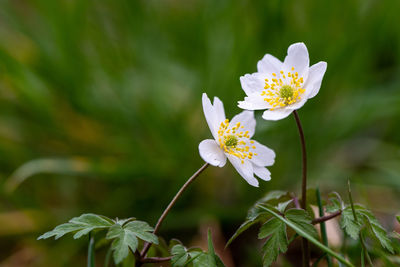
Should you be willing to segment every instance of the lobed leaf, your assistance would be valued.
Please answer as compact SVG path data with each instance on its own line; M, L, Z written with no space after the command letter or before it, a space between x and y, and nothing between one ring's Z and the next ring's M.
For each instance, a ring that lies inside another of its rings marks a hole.
M190 256L188 251L187 250L183 245L179 244L178 244L174 246L173 246L171 250L172 257L171 262L172 266L180 267L185 265Z
M288 243L286 231L286 225L280 220L274 217L267 221L260 229L258 237L260 239L265 238L269 236L268 240L267 240L262 249L263 253L263 266L266 267L271 265L277 258L280 252L284 253L287 251Z
M129 250L136 251L138 244L138 238L148 242L158 244L158 238L152 233L153 228L149 226L146 222L138 221L132 221L123 225L117 223L110 227L108 232L106 236L107 239L115 239L112 244L113 255L115 263L118 264L124 260L129 254Z
M297 232L299 235L306 238L315 245L330 255L334 257L339 261L347 266L354 267L354 266L340 255L335 252L328 247L324 245L312 236L307 233L301 228L297 225L291 221L288 220L276 212L272 209L266 206L261 206L259 207L269 212L273 217L277 218Z
M351 238L356 239L358 238L361 229L361 225L360 222L356 222L352 210L350 206L348 206L342 211L340 223L341 228L345 230L345 231Z
M38 239L46 239L53 236L57 239L63 236L68 233L77 232L72 238L77 239L87 234L93 230L108 228L112 225L112 220L104 216L93 214L84 214L80 216L72 218L69 222L59 225L52 230L38 237Z
M386 249L392 253L394 253L394 250L392 245L392 241L389 239L388 234L386 231L376 218L371 211L368 210L364 207L360 205L354 205L356 212L357 216L362 218L365 220L367 228L369 229L374 238L378 239L382 247Z

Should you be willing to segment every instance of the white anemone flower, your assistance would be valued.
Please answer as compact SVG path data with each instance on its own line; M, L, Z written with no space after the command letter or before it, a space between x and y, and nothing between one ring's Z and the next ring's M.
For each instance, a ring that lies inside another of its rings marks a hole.
M294 111L302 107L307 100L316 96L320 89L321 83L327 67L327 63L321 61L309 67L309 56L307 48L304 43L294 43L288 49L288 53L283 63L272 55L267 54L257 63L257 72L252 74L246 74L240 78L241 85L247 96L244 101L239 101L239 107L243 109L252 110L265 110L262 117L266 120L279 120L284 118Z
M219 98L215 97L213 105L205 93L202 97L203 110L207 122L214 139L206 139L199 144L199 148L200 156L208 163L214 166L223 167L228 159L241 176L251 185L257 187L259 182L254 176L254 174L263 180L268 181L271 179L270 172L265 166L270 166L274 164L275 154L273 150L251 139L255 132L256 122L253 111L244 111L237 115L230 121L226 119L223 104Z

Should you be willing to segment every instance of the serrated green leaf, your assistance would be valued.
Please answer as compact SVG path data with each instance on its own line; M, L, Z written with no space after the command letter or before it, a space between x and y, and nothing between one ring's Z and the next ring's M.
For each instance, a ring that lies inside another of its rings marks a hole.
M125 227L124 228L129 230L133 232L136 236L143 240L151 243L158 244L158 240L157 236L152 233L155 230L145 222L141 221L132 221L123 226Z
M265 238L269 236L268 240L267 240L262 249L263 253L263 266L266 267L271 265L276 259L280 252L284 253L287 249L288 243L286 231L286 225L280 220L274 217L267 221L260 229L258 237L260 239Z
M397 215L396 218L399 223L400 223L400 215Z
M359 235L361 229L361 225L360 222L356 222L352 211L351 206L347 207L342 211L340 223L341 228L344 229L349 236L354 239L357 239Z
M129 255L129 250L130 248L133 252L136 251L138 244L138 238L153 243L158 244L158 238L152 233L149 232L154 230L146 222L138 221L133 221L123 225L117 223L110 227L108 232L106 236L107 239L115 239L112 244L113 254L114 260L117 265Z
M46 239L53 236L57 239L68 233L77 232L74 236L75 239L79 238L87 234L93 230L99 229L103 229L112 226L112 220L106 217L94 214L84 214L80 216L72 218L69 222L60 225L56 227L51 231L42 235L37 239Z
M290 209L285 212L285 217L290 221L295 224L304 231L315 238L318 239L318 233L314 226L313 226L311 222L311 218L308 213L304 210L300 209Z
M386 231L376 218L372 212L368 210L364 207L360 205L354 205L357 216L364 219L367 227L373 235L374 238L378 239L382 247L386 249L392 253L394 253L394 251L391 240L389 239L387 231Z
M115 239L112 244L113 255L115 263L118 264L129 255L129 249L136 251L138 244L138 240L134 233L124 228L120 224L116 224L109 228L106 238L109 239Z
M297 226L297 225L283 217L272 209L266 206L260 206L260 207L268 212L273 216L277 218L283 222L294 230L301 236L306 238L312 243L321 249L337 259L342 263L346 264L347 266L354 267L354 266L340 255L324 245L313 237L305 232L305 231Z

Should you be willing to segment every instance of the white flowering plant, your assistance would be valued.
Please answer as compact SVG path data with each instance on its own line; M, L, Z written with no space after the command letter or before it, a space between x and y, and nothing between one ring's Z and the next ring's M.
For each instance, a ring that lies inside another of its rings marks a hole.
M224 167L228 161L242 178L251 186L258 187L260 182L267 182L275 177L267 168L275 163L275 151L253 139L256 128L255 110L263 110L262 119L274 121L287 118L292 112L299 132L302 155L301 187L299 197L296 192L276 191L268 192L250 208L246 219L228 241L226 246L230 245L238 236L252 226L259 225L258 238L263 240L264 244L261 249L260 265L267 267L272 265L280 255L284 255L295 239L301 239L302 259L297 261L297 266L318 266L324 262L326 266L373 266L378 258L388 266L398 266L400 249L399 236L394 233L390 234L379 222L371 211L353 202L349 181L348 186L348 202L343 201L339 194L333 193L324 200L318 189L307 187L307 158L305 137L298 112L308 99L315 97L319 92L328 63L322 61L310 66L308 51L304 43L295 43L290 46L283 62L268 53L257 63L257 72L240 77L240 82L246 97L237 105L244 110L230 120L226 118L223 102L216 96L212 102L206 94L202 94L202 107L212 138L199 142L199 155L206 163L190 177L173 198L160 217L155 227L151 227L148 223L135 218L119 219L111 219L105 216L93 214L84 214L56 227L51 231L42 235L37 239L58 238L73 232L75 240L87 235L89 240L87 266L95 266L95 250L100 246L110 246L105 261L109 267L111 254L116 266L138 266L147 265L180 267L185 266L199 267L206 266L215 267L226 266L215 252L210 231L208 235L208 247L206 251L196 248L185 247L180 241L172 240L169 245L158 234L160 227L168 214L185 190L209 166ZM355 248L360 251L358 258L350 258L346 251L339 251L329 243L325 222L338 218L343 234L356 242ZM315 213L312 206L319 210Z

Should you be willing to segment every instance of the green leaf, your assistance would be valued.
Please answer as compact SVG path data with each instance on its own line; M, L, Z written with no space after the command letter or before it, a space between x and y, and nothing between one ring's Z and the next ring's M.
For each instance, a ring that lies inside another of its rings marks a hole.
M68 233L75 232L74 239L79 238L87 234L93 230L108 228L112 225L112 220L106 217L94 214L85 214L73 218L67 223L62 224L56 227L52 230L40 236L38 239L46 239L53 236L57 239Z
M233 235L227 242L226 247L227 247L242 233L253 225L260 222L265 222L272 216L268 213L264 211L266 210L261 209L258 205L263 204L268 204L274 206L278 206L278 209L285 209L289 203L290 204L292 200L289 196L288 192L284 191L270 191L262 198L256 202L254 206L250 208L246 217L246 221L240 225L240 226Z
M285 213L284 212L289 204L294 200L291 199L289 200L284 202L278 203L277 207L276 205L277 210L281 212L281 213Z
M284 253L287 249L288 243L286 231L286 225L280 220L276 218L272 218L266 222L260 229L258 237L260 240L269 236L268 240L267 240L262 249L263 253L263 266L266 267L271 265L277 258L280 252Z
M342 263L348 266L353 267L355 266L349 262L340 255L335 252L321 243L312 236L310 235L301 228L299 227L294 223L288 220L277 213L272 209L268 207L264 206L260 206L260 207L268 212L273 216L277 218L283 222L294 230L301 236L307 238L310 242L314 244L321 249L337 259Z
M371 211L368 210L364 207L360 205L354 205L356 212L357 216L362 218L365 220L367 228L369 229L372 234L374 238L378 239L382 247L386 249L392 253L394 253L394 250L392 245L392 241L389 239L388 234L376 218Z
M234 234L228 241L226 245L226 247L230 245L231 243L232 242L242 233L253 225L259 222L258 220L247 220L238 228Z
M141 221L134 221L128 223L123 227L128 230L129 230L135 234L135 235L141 239L150 243L158 244L158 240L157 236L152 233L155 230L145 222Z
M209 262L209 258L207 253L204 253L200 252L193 255L195 257L193 261L193 267L210 267Z
M211 235L211 231L212 230L208 229L208 253L209 263L211 267L217 266L216 265L216 261L215 259L216 257L213 245L213 243Z
M118 224L114 224L109 230L106 237L108 239L115 239L112 244L113 255L115 263L118 264L129 255L129 249L136 251L138 244L138 240L134 233L124 228Z
M344 204L340 196L337 192L334 192L330 194L330 198L329 199L330 205L327 205L326 207L326 211L330 213L336 212L336 211L344 209Z
M225 267L225 266L221 260L218 255L215 254L215 252L214 248L211 234L211 230L209 228L208 233L208 259L209 267Z
M341 226L350 237L354 239L357 239L359 235L361 229L361 225L360 222L356 221L353 214L352 210L350 206L348 206L342 211L340 223Z
M176 266L179 267L184 266L187 261L189 258L189 254L187 250L183 245L179 244L176 244L178 245L173 246L171 250L172 257L171 262L172 266Z
M129 249L135 252L137 248L138 244L138 238L153 243L158 244L158 238L153 234L149 232L154 230L146 222L138 221L133 221L123 225L117 223L110 227L108 232L106 236L107 239L115 239L112 244L112 248L114 252L113 255L115 263L118 264L127 257L129 253Z
M290 221L295 224L304 231L316 239L318 239L318 233L316 229L312 224L311 222L311 218L308 213L304 210L300 209L290 209L285 212L285 217Z

